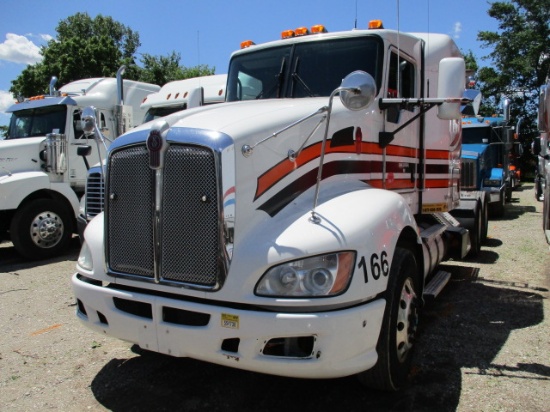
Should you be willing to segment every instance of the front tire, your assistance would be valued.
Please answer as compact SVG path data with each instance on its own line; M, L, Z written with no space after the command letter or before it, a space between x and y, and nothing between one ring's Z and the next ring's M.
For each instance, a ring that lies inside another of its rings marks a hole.
M10 228L10 236L15 248L22 256L32 260L41 259L55 256L62 252L67 246L72 234L73 228L73 223L70 215L64 206L50 199L36 199L22 206L15 214L12 220Z
M411 251L397 246L391 267L386 295L387 302L380 334L377 346L378 360L374 367L358 375L360 381L366 386L380 390L395 391L401 388L406 382L410 371L415 338L417 330L419 301L416 259Z

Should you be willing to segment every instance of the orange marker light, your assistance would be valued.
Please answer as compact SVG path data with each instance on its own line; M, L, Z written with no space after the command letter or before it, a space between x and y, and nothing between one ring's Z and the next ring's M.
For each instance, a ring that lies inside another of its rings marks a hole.
M281 33L281 39L285 39L290 38L295 36L295 32L292 30L286 30Z
M240 47L241 45L241 49L243 49L249 47L253 45L255 45L255 43L254 42L250 40L246 40L246 41L241 42Z
M368 25L368 28L371 29L384 29L382 20L371 20Z
M305 27L300 27L295 30L295 35L298 36L308 35L309 34L309 30Z
M319 33L326 33L327 31L325 26L323 25L315 25L311 27L311 32L312 34Z

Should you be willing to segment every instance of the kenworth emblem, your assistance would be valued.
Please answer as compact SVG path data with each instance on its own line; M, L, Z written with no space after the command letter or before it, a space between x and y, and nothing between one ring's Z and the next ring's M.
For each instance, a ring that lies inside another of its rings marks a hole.
M147 139L146 144L149 154L149 167L154 170L162 169L164 162L164 154L167 148L168 148L168 144L165 139L165 132L169 129L168 125L164 120L159 122L155 122L151 128L151 130Z

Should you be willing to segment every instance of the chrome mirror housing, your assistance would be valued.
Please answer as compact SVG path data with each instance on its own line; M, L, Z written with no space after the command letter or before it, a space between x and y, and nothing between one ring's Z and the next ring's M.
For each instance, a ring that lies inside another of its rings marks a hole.
M339 95L342 103L348 110L357 111L367 108L373 102L377 93L375 81L371 75L363 71L354 71L346 76L342 81Z

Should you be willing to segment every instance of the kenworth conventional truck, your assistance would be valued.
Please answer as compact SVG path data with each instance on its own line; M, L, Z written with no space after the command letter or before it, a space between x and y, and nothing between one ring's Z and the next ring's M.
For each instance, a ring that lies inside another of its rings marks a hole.
M225 91L227 75L223 74L180 80L167 83L157 92L149 95L145 98L140 107L144 113L143 124L156 119L179 111L223 102L225 98ZM104 183L101 166L97 165L89 169L86 187L86 196L81 199L81 206L77 219L78 231L81 238L84 230L89 221L103 210Z
M55 91L56 78L52 78L49 95L32 97L12 106L6 111L12 113L6 140L0 141L0 238L11 238L15 248L20 254L30 259L49 257L63 251L76 228L75 218L79 210L79 199L85 191L87 172L84 156L80 156L78 151L88 147L88 160L92 164L105 157L105 147L92 142L82 133L80 119L82 108L95 105L98 113L99 125L109 141L133 127L141 123L145 112L141 112L140 104L147 95L161 88L155 85L122 79L123 66L117 74L117 78L93 78L74 81Z
M281 40L256 45L250 40L231 56L225 103L183 111L139 127L116 140L110 147L106 164L105 210L88 224L72 284L76 300L78 318L90 329L139 345L142 349L180 357L187 357L246 370L291 377L330 378L357 374L366 385L395 391L407 380L419 316L425 297L437 295L451 274L437 269L442 259L464 257L470 249L469 231L451 215L460 201L461 104L464 89L465 63L453 40L445 35L400 32L383 29L379 21L370 23L371 29L329 33L322 25L284 32Z

